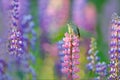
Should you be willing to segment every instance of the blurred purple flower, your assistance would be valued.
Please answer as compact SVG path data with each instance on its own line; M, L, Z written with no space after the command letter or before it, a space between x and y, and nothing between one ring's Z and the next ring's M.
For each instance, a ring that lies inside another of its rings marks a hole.
M114 12L118 13L120 8L119 5L119 0L116 0L112 1L114 0L110 0L106 2L103 6L102 11L103 9L102 13L99 13L99 17L101 26L102 34L103 37L105 42L108 43L109 40L110 42L110 36L109 38L110 30L110 26L109 28L110 24L111 16Z
M87 4L84 11L85 11L85 18L84 27L86 27L86 31L87 30L92 32L93 31L94 33L96 25L96 22L97 18L96 20L97 15L95 6L92 4Z
M60 42L59 40L57 44L58 52L58 59L55 63L55 72L57 75L59 80L61 80L63 75L61 71L62 67L61 63L65 61L63 59L65 54L63 52L64 48L61 46L65 43L64 42L62 39Z
M5 73L5 72L7 65L5 61L0 59L0 76L4 75Z
M20 16L26 15L30 13L30 8L29 10L30 4L29 0L19 0L20 6Z
M58 1L54 0L38 0L39 10L39 21L41 33L40 40L40 47L41 53L40 53L42 58L44 58L46 54L45 55L46 51L44 47L46 44L51 45L51 41L49 35L53 34L59 30L59 28L65 24L66 21L67 23L67 20L69 12L69 5L70 1L68 0L56 0Z
M54 0L39 0L39 12L40 10L39 14L40 24L41 30L45 31L46 34L46 32L49 33L47 32L51 33L52 31L52 33L57 31L58 29L58 27L60 27L64 25L68 17L69 7L69 0L56 0L58 1Z
M25 42L25 44L27 48L31 48L33 51L35 48L35 46L37 35L35 31L35 27L32 15L28 14L26 15L24 15L22 20L21 24L23 31L23 35ZM30 37L29 39L29 35L32 35L31 39Z
M9 6L11 5L7 4L11 1L7 0L0 0L0 37L6 39L7 39L8 35L8 31L9 29L8 24L9 26L8 22L6 25L6 21L8 21L8 16L9 18L8 14Z
M73 1L73 7L72 16L73 22L77 25L78 25L80 26L78 27L83 26L84 20L84 12L83 12L85 8L86 4L86 0L77 0Z
M90 32L95 31L96 21L96 10L94 5L92 4L87 3L87 1L85 0L75 0L74 2L73 0L73 5L72 18L73 22L82 29L89 31L92 31Z
M22 1L23 0L18 1L20 0L11 0L10 3L11 4L10 7L10 15L9 13L10 18L9 21L10 19L10 24L9 39L9 44L8 48L9 50L9 54L15 55L14 57L13 55L14 60L13 63L15 64L17 72L18 70L19 72L19 70L24 73L30 73L31 71L33 79L35 79L36 76L34 75L36 75L34 70L31 66L29 62L30 58L31 60L31 55L29 51L29 47L28 40L24 39L27 38L23 35L28 35L29 32L28 30L28 33L25 33L27 29L29 29L33 28L34 24L31 20L32 16L29 15L28 14L28 6L25 6L24 0ZM29 40L30 44L32 44L32 40L31 43ZM34 31L30 31L33 33L34 33ZM27 21L26 18L26 17L27 17ZM25 15L27 15L29 16L27 16ZM10 57L12 58L12 56Z

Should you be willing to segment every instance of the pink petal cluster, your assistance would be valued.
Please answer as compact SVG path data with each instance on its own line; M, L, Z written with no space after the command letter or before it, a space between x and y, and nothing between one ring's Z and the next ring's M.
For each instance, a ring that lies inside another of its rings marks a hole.
M79 59L80 58L79 53L80 52L79 49L79 41L80 41L78 36L74 34L65 33L65 37L63 38L64 44L61 46L64 48L63 52L65 56L64 57L64 62L62 64L62 72L68 76L66 77L70 80L78 79L79 77L79 75L75 74L80 71L78 65L80 64Z

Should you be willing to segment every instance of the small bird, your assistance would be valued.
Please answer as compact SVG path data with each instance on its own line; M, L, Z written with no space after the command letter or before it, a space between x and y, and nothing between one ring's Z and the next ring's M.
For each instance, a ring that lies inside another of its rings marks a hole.
M72 28L72 29L74 33L75 34L79 36L80 38L80 33L79 29L75 24L71 23L70 24L69 22L68 27Z

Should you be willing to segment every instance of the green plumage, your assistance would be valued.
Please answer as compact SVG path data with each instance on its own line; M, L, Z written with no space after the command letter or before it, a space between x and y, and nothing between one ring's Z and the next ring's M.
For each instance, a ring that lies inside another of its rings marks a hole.
M75 24L71 23L69 23L68 26L71 27L74 33L75 34L79 36L80 38L80 33L79 29Z

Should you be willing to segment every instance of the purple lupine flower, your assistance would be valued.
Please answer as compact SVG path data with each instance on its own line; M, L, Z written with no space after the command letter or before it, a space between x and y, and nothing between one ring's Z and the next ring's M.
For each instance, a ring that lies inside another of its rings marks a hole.
M95 4L91 4L87 3L87 0L74 0L73 3L72 15L72 19L74 23L75 24L82 29L92 32L95 32L96 20L96 9L94 5Z
M31 74L32 76L32 80L36 80L36 73L33 67L31 66L29 60L30 62L31 58L29 54L25 55L23 56L25 56L24 59L19 60L18 57L16 63L18 67L19 70L23 72L21 73L27 74Z
M69 0L57 0L59 1L53 0L38 0L39 5L39 9L40 13L39 11L40 26L42 30L48 33L55 32L59 29L58 28L64 25L65 25L65 23L67 20L69 12L69 2L70 4ZM56 4L54 4L55 1Z
M17 65L19 65L19 67L21 70L22 71L25 73L31 73L32 75L32 79L35 80L36 80L36 74L34 70L30 64L29 62L31 59L33 63L35 59L34 57L30 51L31 48L33 50L34 45L35 47L36 33L34 29L34 22L32 20L32 16L28 14L29 15L24 15L20 25L21 25L23 32L24 43L25 49L25 53L27 54L24 54L24 56L20 61L17 57L16 61L17 59L16 63L17 61ZM29 35L32 35L32 38L29 37Z
M91 38L90 50L89 48L87 59L89 62L87 65L88 70L92 71L93 72L98 75L98 76L93 79L96 80L101 80L105 79L105 77L107 74L107 64L105 62L101 62L98 60L100 60L98 56L96 55L98 54L97 45L95 38Z
M64 61L63 58L65 55L63 52L64 48L62 46L64 43L64 41L62 40L58 42L58 52L59 50L58 55L60 59L60 62L63 62Z
M104 79L107 74L107 64L104 62L100 63L102 62L98 62L96 65L96 71L95 69L96 74L100 75L97 77L101 78L98 80Z
M64 53L63 52L64 48L61 46L65 43L63 42L65 41L61 40L59 42L58 40L57 46L58 44L57 48L58 46L58 56L59 60L57 62L56 60L55 67L55 71L57 75L59 78L59 80L63 79L62 78L62 74L63 75L61 71L62 67L61 63L65 62L64 61L63 57L64 59Z
M73 15L73 22L77 25L81 25L79 26L83 25L84 21L85 17L84 19L85 15L84 17L84 11L86 4L86 0L77 0L73 1L73 10L72 15L73 13L72 17Z
M89 62L87 65L87 68L90 70L95 71L95 66L98 61L99 61L99 57L97 56L98 52L96 45L97 45L97 44L94 38L91 38L90 50L89 48L87 59Z
M21 72L26 73L31 73L33 78L33 80L35 80L36 76L34 69L31 66L29 60L33 57L28 50L29 45L27 44L26 46L27 41L24 38L24 31L22 30L26 30L26 28L26 27L30 26L28 27L33 27L32 21L27 21L29 25L28 26L27 24L25 28L25 25L24 24L24 28L22 22L25 14L28 13L26 6L25 7L25 2L28 0L23 1L25 0L10 0L9 2L5 0L1 0L3 1L2 7L4 11L6 10L7 12L7 9L5 5L8 4L7 6L7 8L9 4L10 5L9 8L9 17L10 25L8 29L10 29L9 32L9 44L8 42L9 48L8 46L9 52L4 52L5 54L1 56L4 58L8 59L7 63L8 67L6 73L12 73L12 72L20 70ZM13 56L5 55L7 53L11 53L16 56L20 56L20 55L23 57L14 57L13 59ZM16 77L12 76L12 75L13 74L9 75L13 78L12 80ZM34 34L34 31L31 31L32 34ZM10 78L8 79L4 79L6 80L10 80ZM1 80L1 76L0 75L0 80ZM26 8L25 10L22 9L25 8ZM31 41L32 43L32 40Z
M119 67L119 63L120 49L119 50L120 44L119 43L120 39L119 41L120 37L119 35L120 33L120 18L115 12L112 16L112 21L111 30L111 34L110 49L109 53L110 57L110 66L109 64L110 70L110 75L108 79L111 80L115 79L113 80L119 80L119 76L120 78L119 73L119 69L120 71Z
M25 28L25 26L24 23L21 22L25 20L24 17L25 13L23 12L24 13L20 12L20 10L22 5L20 1L18 0L13 0L11 1L10 14L10 22L11 20L10 25L9 40L9 54L11 54L17 56L17 58L15 58L16 63L14 63L18 65L15 65L19 67L17 67L18 71L20 69L22 72L29 73L29 72L32 73L33 78L34 80L36 76L35 75L35 71L32 70L34 69L30 66L29 59L30 61L30 56L28 48L29 46L27 42L29 41L26 41L24 36L25 34L25 33L24 29L25 31L27 26L27 30L28 29L34 26L33 25L32 23L34 23L30 21L30 23L29 20L27 21L28 23L29 21L28 26L27 24ZM20 18L21 17L23 18ZM26 24L26 22L25 23Z
M79 56L80 58L79 54L80 50L79 52L79 42L80 40L78 35L74 34L73 30L74 29L70 28L71 32L69 30L69 33L65 33L65 37L63 38L64 44L61 46L65 49L63 51L64 55L64 59L63 57L64 62L62 64L62 71L65 75L66 74L68 80L70 80L79 79L79 75L75 74L78 72L79 72L79 67L78 66L80 62L79 61Z
M23 35L24 38L27 46L31 46L32 50L35 48L36 36L37 36L34 28L34 23L32 19L32 15L28 14L29 15L24 15L22 20L21 24L23 31L24 34ZM30 37L29 39L29 35L32 35L31 39Z
M17 56L22 56L23 53L24 55L24 49L25 51L24 47L23 34L20 24L20 21L19 16L20 18L19 13L20 15L19 11L20 13L20 7L19 0L11 0L10 3L11 4L10 7L10 20L9 18L10 22L10 26L9 39L9 54Z

